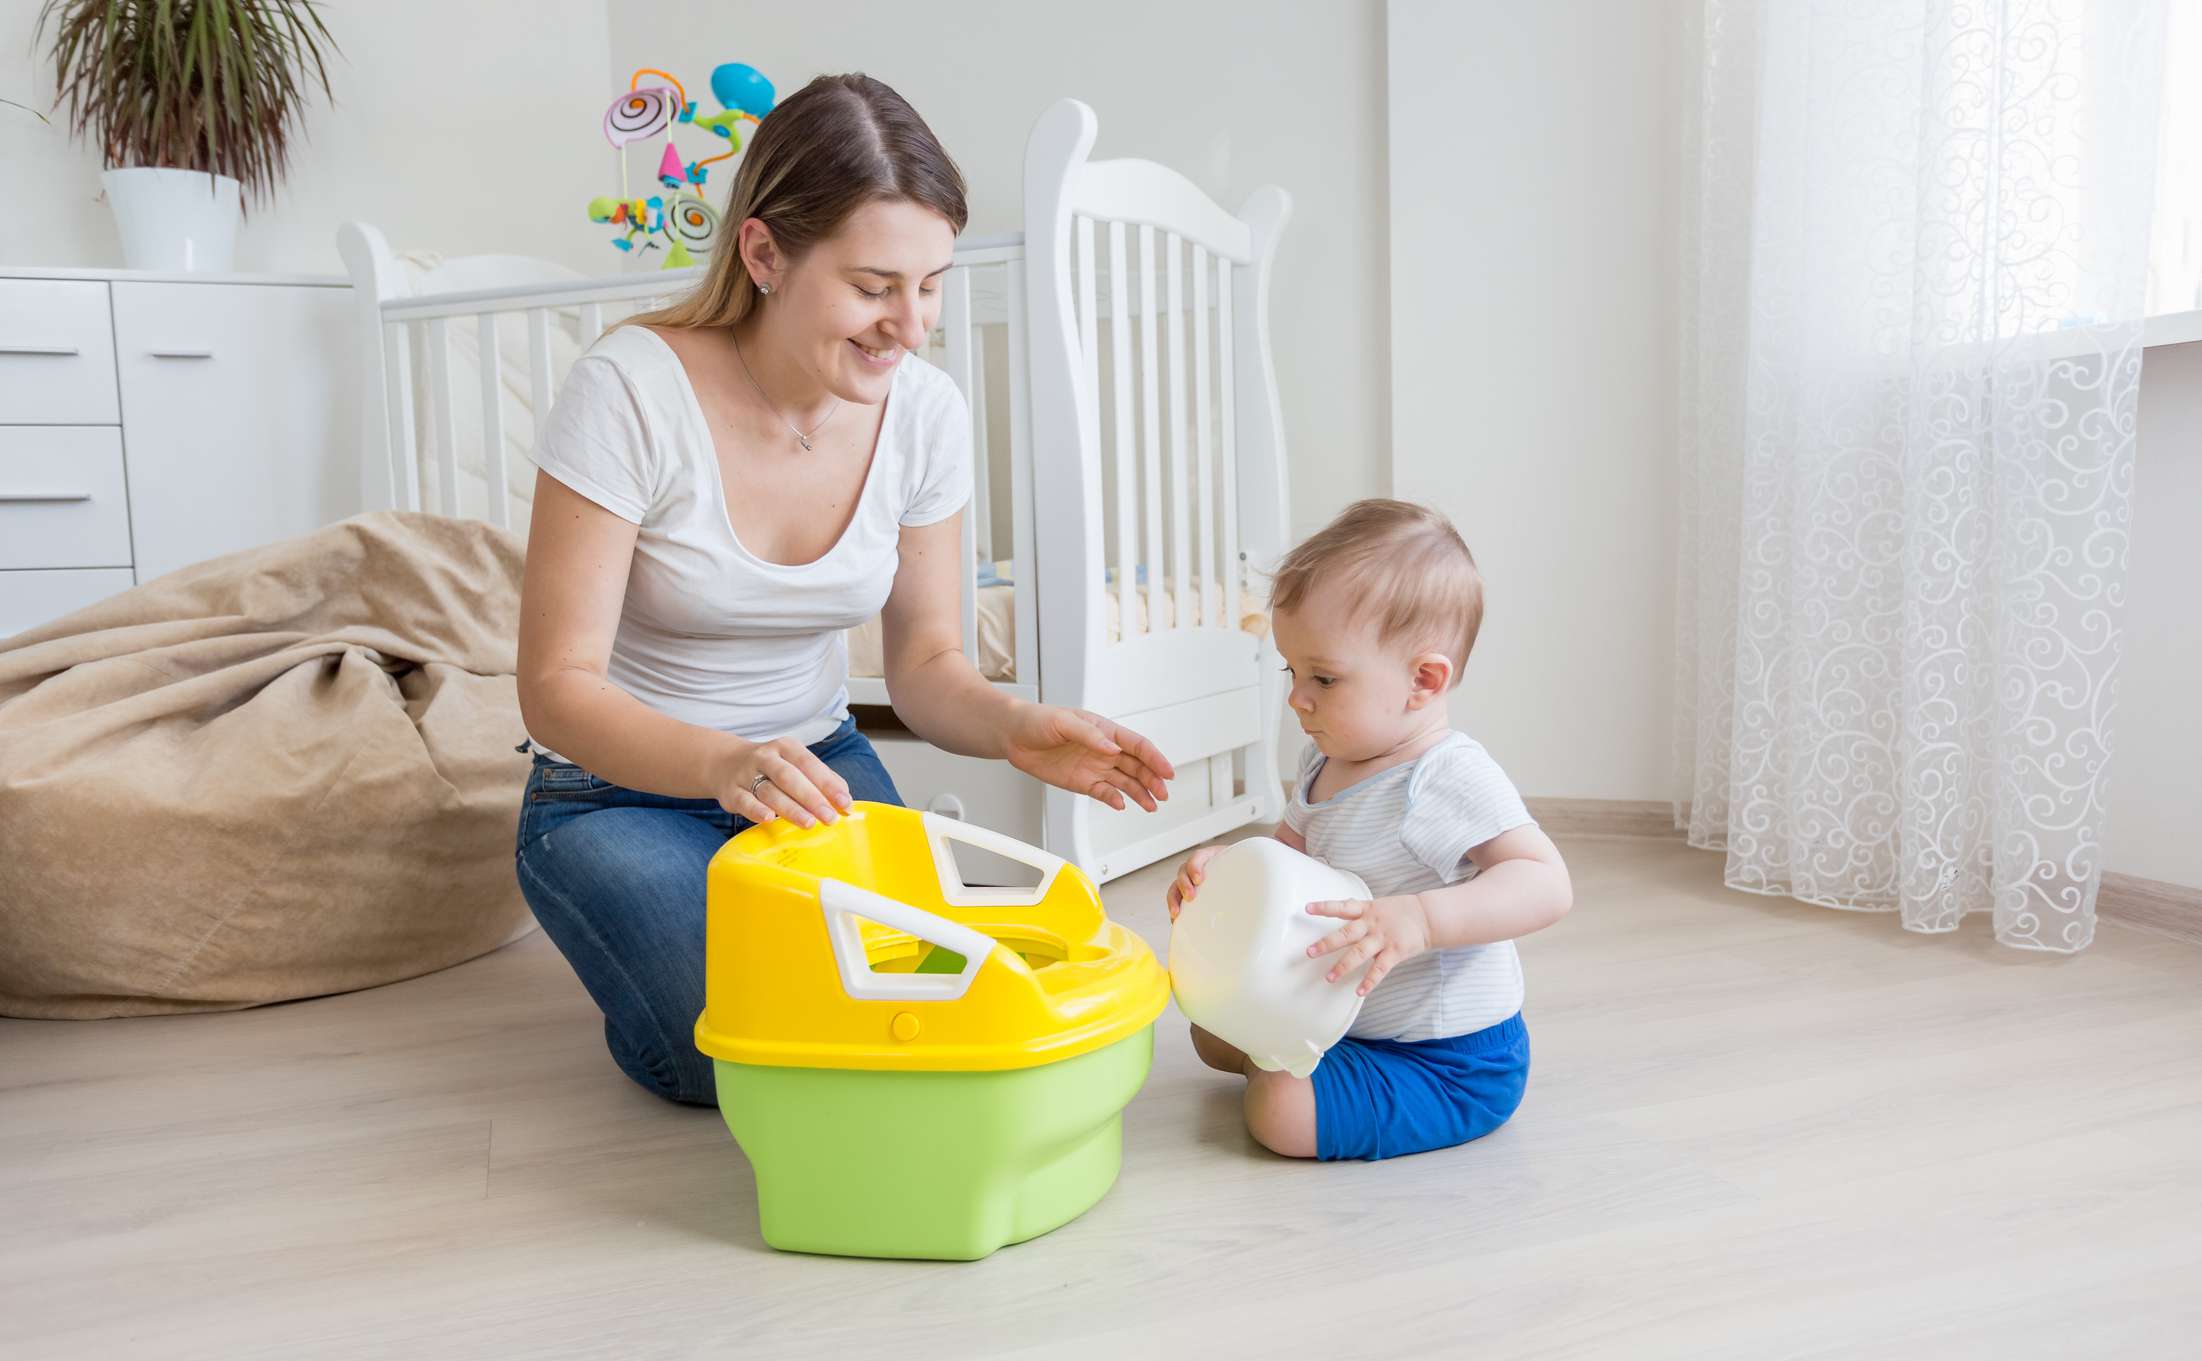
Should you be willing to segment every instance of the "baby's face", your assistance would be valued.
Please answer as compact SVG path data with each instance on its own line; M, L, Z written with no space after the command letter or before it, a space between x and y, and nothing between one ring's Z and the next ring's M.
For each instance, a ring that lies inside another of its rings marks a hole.
M1356 609L1345 591L1321 586L1304 598L1297 609L1275 611L1272 623L1276 643L1287 664L1290 683L1288 702L1301 726L1325 757L1343 761L1369 760L1389 753L1420 730L1430 715L1415 703L1415 661L1405 646L1387 646L1378 640L1375 621Z

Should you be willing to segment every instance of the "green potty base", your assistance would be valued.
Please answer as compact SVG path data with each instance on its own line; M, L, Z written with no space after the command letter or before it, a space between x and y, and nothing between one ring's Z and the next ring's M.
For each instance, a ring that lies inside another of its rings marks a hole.
M972 1260L1060 1227L1095 1204L1116 1180L1121 1160L1121 1113L1150 1071L1152 1025L1101 1049L1033 1068L987 1072L918 1072L778 1067L715 1061L719 1103L727 1125L753 1166L762 1237L780 1250L851 1256Z

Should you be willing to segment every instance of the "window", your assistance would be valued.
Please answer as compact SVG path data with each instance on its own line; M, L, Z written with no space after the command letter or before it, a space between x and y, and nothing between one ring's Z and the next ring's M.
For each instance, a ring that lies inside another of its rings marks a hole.
M2156 204L2152 228L2146 313L2151 316L2202 310L2202 0L2167 0Z

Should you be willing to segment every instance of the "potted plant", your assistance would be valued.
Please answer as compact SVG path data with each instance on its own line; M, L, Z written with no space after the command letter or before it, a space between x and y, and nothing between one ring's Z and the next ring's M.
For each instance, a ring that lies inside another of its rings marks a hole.
M36 33L43 39L51 25L56 103L67 101L69 130L98 144L104 160L103 182L122 240L126 264L135 269L222 271L233 267L235 234L246 196L265 202L286 170L292 136L302 134L305 90L315 85L330 98L325 56L337 51L311 0L46 0Z

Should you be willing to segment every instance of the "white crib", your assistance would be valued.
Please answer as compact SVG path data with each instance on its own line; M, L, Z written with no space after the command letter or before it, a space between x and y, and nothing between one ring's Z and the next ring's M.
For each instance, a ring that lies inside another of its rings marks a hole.
M1097 123L1088 106L1064 99L1039 119L1027 148L1024 236L963 242L944 281L940 322L926 355L954 378L971 405L976 463L962 592L964 648L989 681L1025 698L1097 711L1152 736L1180 771L1161 813L1121 812L1036 783L1003 763L955 757L893 727L876 667L876 624L851 633L850 699L907 801L1039 843L1106 881L1281 809L1276 744L1283 686L1259 601L1259 573L1284 551L1287 525L1282 429L1267 336L1268 269L1290 202L1281 189L1262 189L1233 215L1173 170L1144 160L1089 161ZM349 225L339 243L360 295L369 391L363 504L471 515L522 530L532 473L523 455L567 365L611 323L680 293L699 271L665 271L592 279L525 257L472 257L410 268L370 226Z

